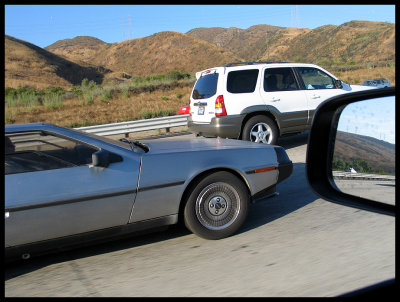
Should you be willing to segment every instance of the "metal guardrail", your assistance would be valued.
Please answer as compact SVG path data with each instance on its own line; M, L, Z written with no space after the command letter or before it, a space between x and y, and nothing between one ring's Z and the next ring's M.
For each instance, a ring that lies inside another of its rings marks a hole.
M169 128L173 127L186 126L187 124L187 119L189 115L178 115L166 117L149 119L126 122L108 124L92 126L75 128L75 129L95 134L104 136L125 134L127 137L129 133L144 131L160 129L167 129L167 132L169 132Z
M337 171L333 171L333 177L337 179L354 179L373 180L380 180L395 181L395 176L393 175L383 175L375 174L357 173L345 172Z

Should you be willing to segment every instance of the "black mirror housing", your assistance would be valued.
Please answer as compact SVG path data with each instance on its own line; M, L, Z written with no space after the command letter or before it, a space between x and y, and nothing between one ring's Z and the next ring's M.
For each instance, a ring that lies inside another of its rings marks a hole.
M335 84L335 88L340 89L344 88L343 87L342 81L340 80L335 80L334 86Z
M100 167L108 167L110 162L109 159L109 154L111 154L107 151L102 149L92 154L92 162L93 166Z
M337 131L338 121L340 114L340 109L351 103L371 99L395 95L395 86L390 88L374 89L344 94L327 100L318 106L314 116L309 136L306 159L306 173L309 184L315 193L325 199L332 202L344 205L387 215L395 216L395 205L391 205L344 193L338 190L333 180L332 169L332 162L334 145Z

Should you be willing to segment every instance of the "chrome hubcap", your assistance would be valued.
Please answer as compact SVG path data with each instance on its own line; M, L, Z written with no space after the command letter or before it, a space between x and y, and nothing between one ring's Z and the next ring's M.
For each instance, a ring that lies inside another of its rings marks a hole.
M213 183L204 188L200 193L196 201L196 215L200 223L205 227L212 230L218 230L226 228L235 221L240 211L240 198L236 190L228 184L224 183Z
M250 140L254 142L259 143L269 144L272 140L273 136L272 135L272 131L271 127L267 124L263 123L256 123L258 124L254 125L250 131Z

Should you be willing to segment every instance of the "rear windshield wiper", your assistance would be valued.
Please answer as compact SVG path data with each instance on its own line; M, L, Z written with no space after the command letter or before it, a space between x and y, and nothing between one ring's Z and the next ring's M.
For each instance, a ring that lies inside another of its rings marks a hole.
M131 147L132 151L133 151L138 148L147 153L149 151L149 147L146 145L138 141L134 141L128 140L124 138L123 138L119 140L126 143L128 143Z

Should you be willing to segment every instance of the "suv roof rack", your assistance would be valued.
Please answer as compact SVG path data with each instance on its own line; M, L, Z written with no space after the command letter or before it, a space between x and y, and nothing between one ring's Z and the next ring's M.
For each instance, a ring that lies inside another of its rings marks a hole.
M261 64L265 64L282 63L290 63L290 62L272 61L252 61L248 62L239 62L229 63L222 66L223 67L229 67L239 65L248 65Z

